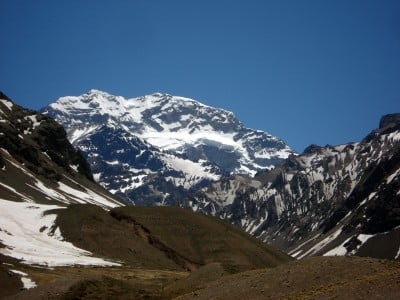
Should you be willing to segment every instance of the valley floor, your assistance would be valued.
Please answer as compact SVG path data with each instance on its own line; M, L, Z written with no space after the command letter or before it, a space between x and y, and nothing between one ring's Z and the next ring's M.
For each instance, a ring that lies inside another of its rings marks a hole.
M41 299L165 299L162 294L163 287L182 278L187 277L188 273L177 271L139 269L112 267L108 268L100 267L58 267L50 269L18 265L13 264L13 266L3 264L0 268L0 276L1 280L0 293L0 298L9 299L28 299L32 300ZM29 277L37 286L29 289L24 289L20 281L15 278L14 274L6 269L11 268L26 273Z
M39 286L34 288L20 291L22 287L21 283L8 273L6 269L15 262L8 261L0 266L0 273L1 283L0 294L7 299L160 299L318 299L400 299L400 262L387 260L357 257L313 257L284 264L274 268L254 270L228 275L218 263L209 264L192 273L177 271L136 269L115 267L104 268L80 267L60 267L52 269L39 268L17 265L12 267L26 273Z
M400 299L400 263L395 261L381 260L369 258L353 257L313 257L285 264L272 269L255 270L229 276L211 283L205 288L180 297L179 299L298 299Z

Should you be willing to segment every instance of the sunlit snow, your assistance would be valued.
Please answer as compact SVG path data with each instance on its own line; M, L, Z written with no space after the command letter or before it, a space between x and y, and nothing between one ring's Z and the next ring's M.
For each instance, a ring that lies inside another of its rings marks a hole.
M4 104L9 110L12 110L13 106L13 103L9 101L4 99L0 99L0 102Z
M36 283L29 278L27 273L17 270L11 269L8 271L11 271L13 273L21 276L21 281L23 284L23 288L25 289L29 289L33 288L37 286Z
M49 205L21 202L16 202L0 199L0 241L6 247L0 249L1 254L19 259L25 264L49 266L86 265L115 266L120 264L99 258L93 257L91 253L87 251L76 247L72 244L63 240L59 230L53 227L57 216L49 211L56 209L64 209L65 207L54 205Z

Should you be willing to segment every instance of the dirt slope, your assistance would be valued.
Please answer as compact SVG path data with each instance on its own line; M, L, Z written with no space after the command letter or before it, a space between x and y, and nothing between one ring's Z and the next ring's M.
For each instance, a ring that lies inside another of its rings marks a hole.
M215 262L221 263L224 269L231 273L258 268L274 267L280 264L288 262L293 259L281 252L270 247L225 221L216 218L193 212L191 210L174 207L122 207L116 208L111 211L111 215L115 218L126 224L138 223L156 240L160 243L171 249L178 255L199 266ZM149 241L152 244L156 246L157 242Z
M178 297L180 299L400 299L400 263L394 261L355 257L313 257L293 262L270 269L254 270L224 277L209 284L206 288Z
M88 250L98 256L124 262L126 266L138 268L177 270L194 270L203 265L215 262L221 263L224 269L229 273L233 273L245 270L270 267L291 261L291 257L271 248L226 222L221 220L176 207L121 207L108 212L93 205L72 205L65 209L57 211L58 217L56 222L60 229L63 237L78 247Z

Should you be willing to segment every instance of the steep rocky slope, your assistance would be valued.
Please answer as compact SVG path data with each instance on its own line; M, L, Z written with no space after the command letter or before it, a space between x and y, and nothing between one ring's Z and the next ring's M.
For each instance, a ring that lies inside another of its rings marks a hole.
M68 141L64 129L51 118L21 107L12 102L8 97L0 93L0 193L2 199L60 205L74 203L91 203L105 207L113 207L121 205L113 196L94 182L90 167L84 158Z
M260 172L252 179L236 176L214 183L196 193L181 203L182 206L192 207L196 210L225 218L254 235L284 250L289 250L296 258L312 255L341 255L350 254L371 255L376 257L399 258L400 236L399 228L400 222L400 114L385 115L381 120L379 129L375 130L360 142L336 146L321 147L313 145L307 148L302 155L290 157L272 171Z
M181 198L189 192L229 174L238 174L254 175L257 171L272 167L293 152L283 141L267 133L247 128L230 112L204 105L191 99L158 93L132 99L128 99L96 90L92 90L80 96L63 97L41 110L43 113L56 119L67 130L70 141L86 156L95 175L95 179L112 192L136 204L175 204L177 198Z

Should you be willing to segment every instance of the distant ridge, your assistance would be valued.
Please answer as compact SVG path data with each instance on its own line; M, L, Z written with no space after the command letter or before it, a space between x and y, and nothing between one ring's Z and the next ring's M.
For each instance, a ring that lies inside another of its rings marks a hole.
M400 259L400 114L391 114L382 117L379 128L371 132L361 142L322 147L315 145L306 148L303 154L289 157L273 170L260 172L252 179L237 175L211 184L188 197L181 205L194 208L199 211L224 218L263 240L299 258L316 255L361 255L381 258Z

